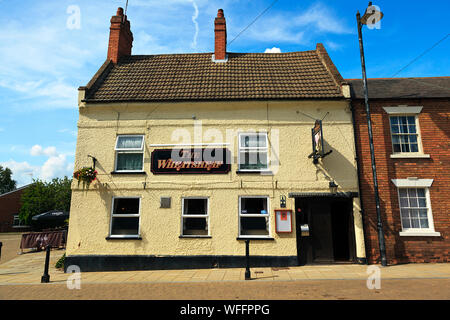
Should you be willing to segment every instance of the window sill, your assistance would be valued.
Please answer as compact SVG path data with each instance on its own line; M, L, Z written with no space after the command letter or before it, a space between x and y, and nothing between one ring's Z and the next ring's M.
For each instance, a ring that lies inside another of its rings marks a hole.
M400 158L430 158L430 156L429 154L411 153L412 154L406 153L399 153L395 154L391 154L390 157L391 158L395 159Z
M179 238L212 238L212 236L195 235L194 235L180 235Z
M254 174L269 175L273 175L273 173L272 171L254 170L237 170L236 173L239 174Z
M275 240L274 238L270 237L249 237L242 236L235 238L238 240Z
M136 172L130 171L123 171L125 172L119 171L112 171L111 174L116 175L146 175L148 174L144 171L134 171Z
M109 240L141 240L143 239L139 236L127 236L123 237L113 236L109 236L104 239Z
M402 236L438 236L436 237L441 236L440 232L431 232L433 231L423 232L418 231L416 232L412 231L408 231L406 232L400 232L399 235Z

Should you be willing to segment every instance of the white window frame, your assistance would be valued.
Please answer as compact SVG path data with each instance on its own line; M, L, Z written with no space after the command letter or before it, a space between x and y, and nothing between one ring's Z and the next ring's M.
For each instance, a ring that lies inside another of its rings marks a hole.
M136 134L132 135L128 134L129 135L119 135L116 137L115 148L115 156L114 171L117 172L121 172L125 173L130 172L130 173L135 172L144 172L144 161L145 147L144 149L145 143L145 135L141 134ZM139 170L117 170L118 154L120 153L142 153L142 168ZM117 147L119 140L120 137L142 137L142 140L140 148L119 148Z
M432 212L430 193L429 190L433 182L433 179L426 179L409 178L405 179L392 179L392 181L397 188L397 192L399 208L399 212L402 229L399 236L440 236L440 233L435 231L434 226L434 222ZM402 206L400 200L400 189L423 189L425 192L427 214L428 224L428 228L404 228L401 213Z
M203 237L210 237L211 235L210 220L210 204L209 197L195 196L190 196L188 197L182 197L181 200L181 215L180 236L183 237L190 237L194 238ZM184 218L206 218L207 227L207 231L208 231L207 235L187 235L183 234L184 226ZM191 199L197 199L206 200L207 202L207 210L206 215L202 215L184 214L185 200L189 200Z
M112 198L111 212L110 223L109 238L140 238L140 230L141 222L140 215L142 206L141 205L141 197L139 196L122 196L118 197L114 196ZM125 218L129 217L130 218L135 217L139 218L138 225L138 234L128 235L113 235L112 232L112 222L114 217L121 218ZM136 214L114 214L114 207L115 199L139 199L139 212Z
M257 196L249 196L245 195L243 196L239 196L238 199L239 202L238 207L239 210L238 215L238 238L266 238L270 239L272 238L271 233L271 226L270 219L271 221L270 212L270 197L261 195L261 196L255 195ZM241 217L265 217L266 219L266 227L268 231L268 235L241 235ZM265 214L257 213L259 214L246 214L248 213L243 214L241 211L241 202L243 198L265 198L267 201L267 213Z
M13 215L13 223L12 227L15 228L19 228L24 226L26 226L21 224L21 220L19 218L19 214L15 214L17 215ZM18 223L17 224L14 222L18 221Z
M269 148L268 133L264 131L254 132L255 131L251 132L240 132L238 135L238 170L242 172L248 171L249 172L256 171L265 172L270 171L270 163ZM241 166L241 152L243 152L244 151L250 151L257 152L259 158L259 152L257 151L261 151L266 152L267 157L266 161L267 165L267 168L259 169L242 169ZM241 146L241 137L244 136L260 136L263 135L265 136L266 147L245 147Z
M421 133L418 116L422 110L423 106L416 106L398 105L400 106L386 107L382 107L389 116L389 126L392 152L390 156L392 158L430 158L430 155L423 153L423 149ZM392 132L391 121L391 117L407 117L409 116L413 116L415 120L416 133L415 134L417 138L418 152L394 152L393 135L400 135Z

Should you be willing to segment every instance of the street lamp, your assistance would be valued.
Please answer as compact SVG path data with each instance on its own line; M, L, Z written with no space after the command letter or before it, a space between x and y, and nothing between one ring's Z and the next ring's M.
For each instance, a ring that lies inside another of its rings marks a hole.
M376 7L372 6L372 2L370 2L362 18L358 10L356 15L358 28L358 32L360 51L363 81L364 93L365 106L367 118L370 150L374 188L376 208L377 218L377 226L379 246L382 267L387 265L387 263L384 236L382 220L381 221L380 203L376 170L374 150L371 119L368 98L368 90L366 73L362 35L362 25L371 25L380 21L383 16L382 12Z

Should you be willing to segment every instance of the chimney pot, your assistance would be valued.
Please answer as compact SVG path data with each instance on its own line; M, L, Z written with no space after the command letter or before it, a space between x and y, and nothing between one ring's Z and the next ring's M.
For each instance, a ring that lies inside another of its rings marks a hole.
M117 14L115 15L119 16L123 16L123 12L124 12L123 8L119 7L117 10Z

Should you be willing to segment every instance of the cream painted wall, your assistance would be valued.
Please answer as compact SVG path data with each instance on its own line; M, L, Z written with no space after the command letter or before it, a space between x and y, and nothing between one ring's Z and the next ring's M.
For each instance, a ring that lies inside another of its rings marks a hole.
M67 250L67 255L97 254L188 255L242 255L246 252L244 242L236 239L238 232L238 196L243 195L261 195L270 197L270 233L274 240L252 241L252 255L297 255L295 228L291 234L276 234L273 210L279 208L280 195L287 196L289 192L329 192L328 182L333 179L339 186L339 191L358 191L352 121L348 101L241 101L231 102L97 104L86 105L80 102L75 169L92 165L92 159L87 154L97 157L98 180L85 191L74 180ZM227 174L195 175L182 174L172 175L155 175L150 172L150 154L156 147L151 145L187 142L173 139L173 133L187 132L193 143L206 142L222 143L224 140L207 140L207 135L213 133L231 143L225 146L232 152L233 160L231 172ZM235 134L240 131L265 131L269 132L271 164L279 162L279 166L272 165L273 175L248 174L236 173L237 139ZM104 240L109 234L112 196L139 196L142 200L140 222L141 240ZM181 218L181 198L185 196L208 196L210 203L210 238L201 239L179 238ZM114 146L118 134L145 134L144 175L113 175L115 155ZM309 117L323 119L323 131L326 150L333 149L332 153L315 165L307 157L311 152L311 130L315 121ZM359 201L354 200L357 257L365 257L364 242L360 227ZM159 209L160 196L171 196L172 205L170 209ZM287 208L294 210L294 199L288 198Z

